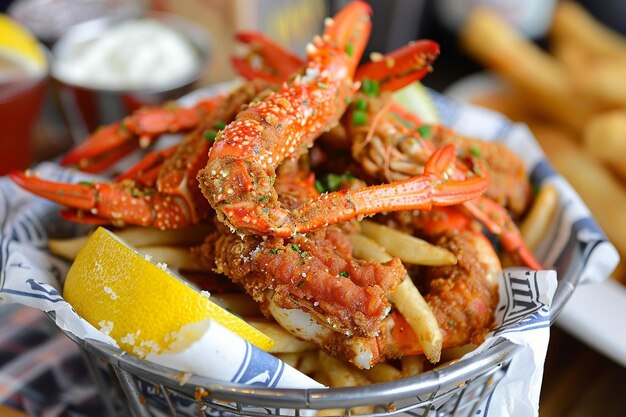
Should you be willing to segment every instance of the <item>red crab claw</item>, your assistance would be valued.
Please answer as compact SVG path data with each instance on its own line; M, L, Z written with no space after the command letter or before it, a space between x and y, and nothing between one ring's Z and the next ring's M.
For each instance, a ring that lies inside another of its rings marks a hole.
M402 181L354 190L344 190L322 195L309 201L302 206L292 211L273 206L266 199L260 200L253 211L247 204L239 204L223 209L233 228L251 231L257 234L270 234L287 237L297 233L304 233L330 224L334 224L362 216L390 211L407 210L429 210L434 206L445 206L459 204L476 198L483 194L489 184L489 179L481 177L459 180L446 180L446 172L453 166L456 159L456 148L452 145L446 145L435 152L426 164L424 174ZM240 181L239 175L232 173L233 180Z
M305 66L304 60L289 51L259 32L249 31L251 32L240 32L235 35L237 40L247 45L249 49L247 55L243 57L236 56L231 58L232 65L237 73L248 80L260 79L274 83L279 83L287 80L287 78Z
M131 180L125 180L114 184L85 182L77 184L66 184L41 179L35 176L30 176L22 172L13 172L8 175L19 186L37 195L73 209L63 213L65 217L78 222L87 223L103 224L112 223L117 225L132 224L143 226L151 226L162 229L170 229L186 227L194 223L190 216L191 210L186 200L172 195L165 195L156 192L155 188L146 188Z
M395 91L415 81L422 79L426 74L432 70L431 65L438 56L440 52L439 46L436 42L429 40L420 40L410 43L406 46L384 55L378 59L360 66L357 70L355 77L356 80L372 79L378 81L381 89L387 91Z
M504 207L490 199L483 197L476 201L469 201L464 204L465 208L491 232L497 235L500 242L506 252L518 255L520 259L525 265L534 270L540 270L544 268L535 257L531 251L525 244L519 230Z
M61 161L62 166L75 165L83 171L93 173L102 171L110 167L123 157L139 147L146 148L151 145L158 136L167 133L175 133L188 131L196 127L200 122L202 116L212 111L223 98L219 97L203 100L191 108L173 106L155 107L146 107L138 110L121 121L99 129L91 136L75 148L68 152Z

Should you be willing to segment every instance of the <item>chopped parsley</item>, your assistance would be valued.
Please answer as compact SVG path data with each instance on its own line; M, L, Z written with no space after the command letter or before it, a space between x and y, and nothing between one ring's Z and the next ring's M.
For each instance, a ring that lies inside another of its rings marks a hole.
M300 254L302 254L303 251L302 250L298 245L291 243L293 244L290 244L291 249Z
M430 136L432 131L431 126L427 125L422 125L417 128L417 130L421 137L426 137Z
M366 101L362 99L357 99L355 102L356 109L362 111L366 110L368 105L367 101Z
M362 81L362 86L361 88L364 93L369 96L374 97L378 96L380 92L380 84L378 81L365 78Z
M352 121L353 125L358 126L362 126L366 124L367 120L367 114L365 111L359 110L355 110L352 114Z
M204 138L208 141L213 141L216 139L217 135L217 131L213 130L208 130L204 132Z
M480 148L476 145L472 145L472 146L470 149L470 154L475 157L481 157L481 152Z
M345 48L345 53L350 57L352 57L354 53L354 46L352 43L348 43Z

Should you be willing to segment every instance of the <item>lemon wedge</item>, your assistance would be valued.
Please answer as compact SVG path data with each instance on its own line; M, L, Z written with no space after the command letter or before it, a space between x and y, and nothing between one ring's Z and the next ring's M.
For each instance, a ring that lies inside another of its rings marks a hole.
M435 124L439 122L439 116L435 106L426 88L419 82L414 82L393 93L392 97L393 101L400 105L406 110L420 117L426 124Z
M46 59L45 54L36 38L27 30L15 21L6 15L0 14L0 52L9 55L22 58L32 65L38 70L44 70L46 66Z
M180 278L170 273L164 265L154 263L123 242L109 230L99 227L89 238L74 260L64 283L63 296L81 316L91 324L116 340L121 348L140 357L144 357L151 353L157 354L166 351L180 351L195 341L188 337L181 343L180 328L186 325L212 319L259 348L267 351L273 344L272 339L211 301L209 297L193 288Z

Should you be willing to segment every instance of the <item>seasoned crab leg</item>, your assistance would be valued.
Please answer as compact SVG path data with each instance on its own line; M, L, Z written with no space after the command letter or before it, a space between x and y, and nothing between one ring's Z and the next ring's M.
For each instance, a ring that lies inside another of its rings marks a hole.
M208 165L198 176L203 193L218 214L218 218L240 233L271 234L286 236L356 217L383 211L415 209L427 209L434 205L454 204L474 198L483 192L489 182L483 178L446 182L445 171L454 159L454 147L445 147L433 157L425 174L403 182L348 192L331 193L312 200L297 210L289 211L281 207L273 186L276 168L286 158L293 158L322 133L337 123L355 89L351 76L355 70L370 29L369 6L361 2L353 2L340 12L333 21L329 22L323 37L315 39L308 49L308 61L305 76L298 78L258 103L252 104L221 132L210 152Z
M300 69L304 67L305 63L301 58L279 45L261 33L252 31L238 32L235 37L238 41L247 45L249 49L244 57L238 56L231 57L231 62L233 67L237 73L248 80L261 79L273 83L280 83L286 80Z
M145 107L136 111L119 122L101 128L79 145L68 152L61 161L61 165L66 166L76 165L82 171L94 173L102 171L110 167L116 162L139 147L146 148L150 146L158 136L168 133L188 132L198 126L202 118L214 111L224 97L219 96L202 100L190 108L182 107L172 104L160 107Z
M149 225L163 229L181 228L198 222L208 215L210 208L207 201L201 194L196 178L197 171L206 164L208 151L218 130L223 128L223 123L233 119L241 107L265 88L263 83L248 83L238 88L226 97L214 111L202 120L202 124L184 138L178 146L161 151L150 153L140 162L118 177L115 183L93 183L67 184L43 180L32 174L20 172L11 173L10 178L24 189L68 207L62 214L73 221L100 224L114 223L120 225L126 224Z

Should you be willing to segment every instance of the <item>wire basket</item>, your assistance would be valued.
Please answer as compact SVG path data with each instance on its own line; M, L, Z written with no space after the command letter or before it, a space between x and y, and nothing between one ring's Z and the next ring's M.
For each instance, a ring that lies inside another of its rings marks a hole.
M482 352L468 359L437 368L419 375L390 382L347 388L309 389L287 389L263 388L192 375L188 375L138 358L102 342L81 339L66 331L67 336L79 345L85 356L88 367L101 393L111 417L130 415L135 417L162 416L265 416L269 415L286 416L314 415L315 410L337 410L335 415L356 415L376 416L399 415L422 416L475 416L479 406L489 397L508 370L509 364L520 347L504 339ZM591 218L585 216L573 226L568 218L564 223L570 234L564 241L562 232L552 232L553 237L544 245L560 247L563 251L554 264L559 280L552 302L550 320L552 324L569 299L584 272L592 252L605 239ZM456 130L459 121L467 120L466 108L434 92L430 92L438 113L445 124ZM517 137L511 122L500 117L491 127L495 137ZM554 174L547 162L538 164L530 177L533 183L539 185L543 178ZM591 231L598 241L581 242L578 236L584 230ZM354 407L374 406L374 412L360 414ZM574 208L582 204L574 200ZM54 313L47 314L54 320Z
M229 383L214 379L187 374L140 359L117 348L98 341L78 338L71 333L64 333L82 349L89 370L102 396L109 415L113 417L128 415L135 417L170 416L176 417L199 416L287 416L314 415L315 410L344 410L339 415L356 415L355 406L374 406L375 412L361 415L371 417L393 415L428 416L475 416L477 407L489 396L507 371L509 365L519 346L504 340L470 359L444 366L413 377L365 386L323 389L291 389L257 388L249 385ZM579 274L569 274L560 281L553 300L551 323L555 320L571 295L579 278ZM54 322L54 313L47 314Z

